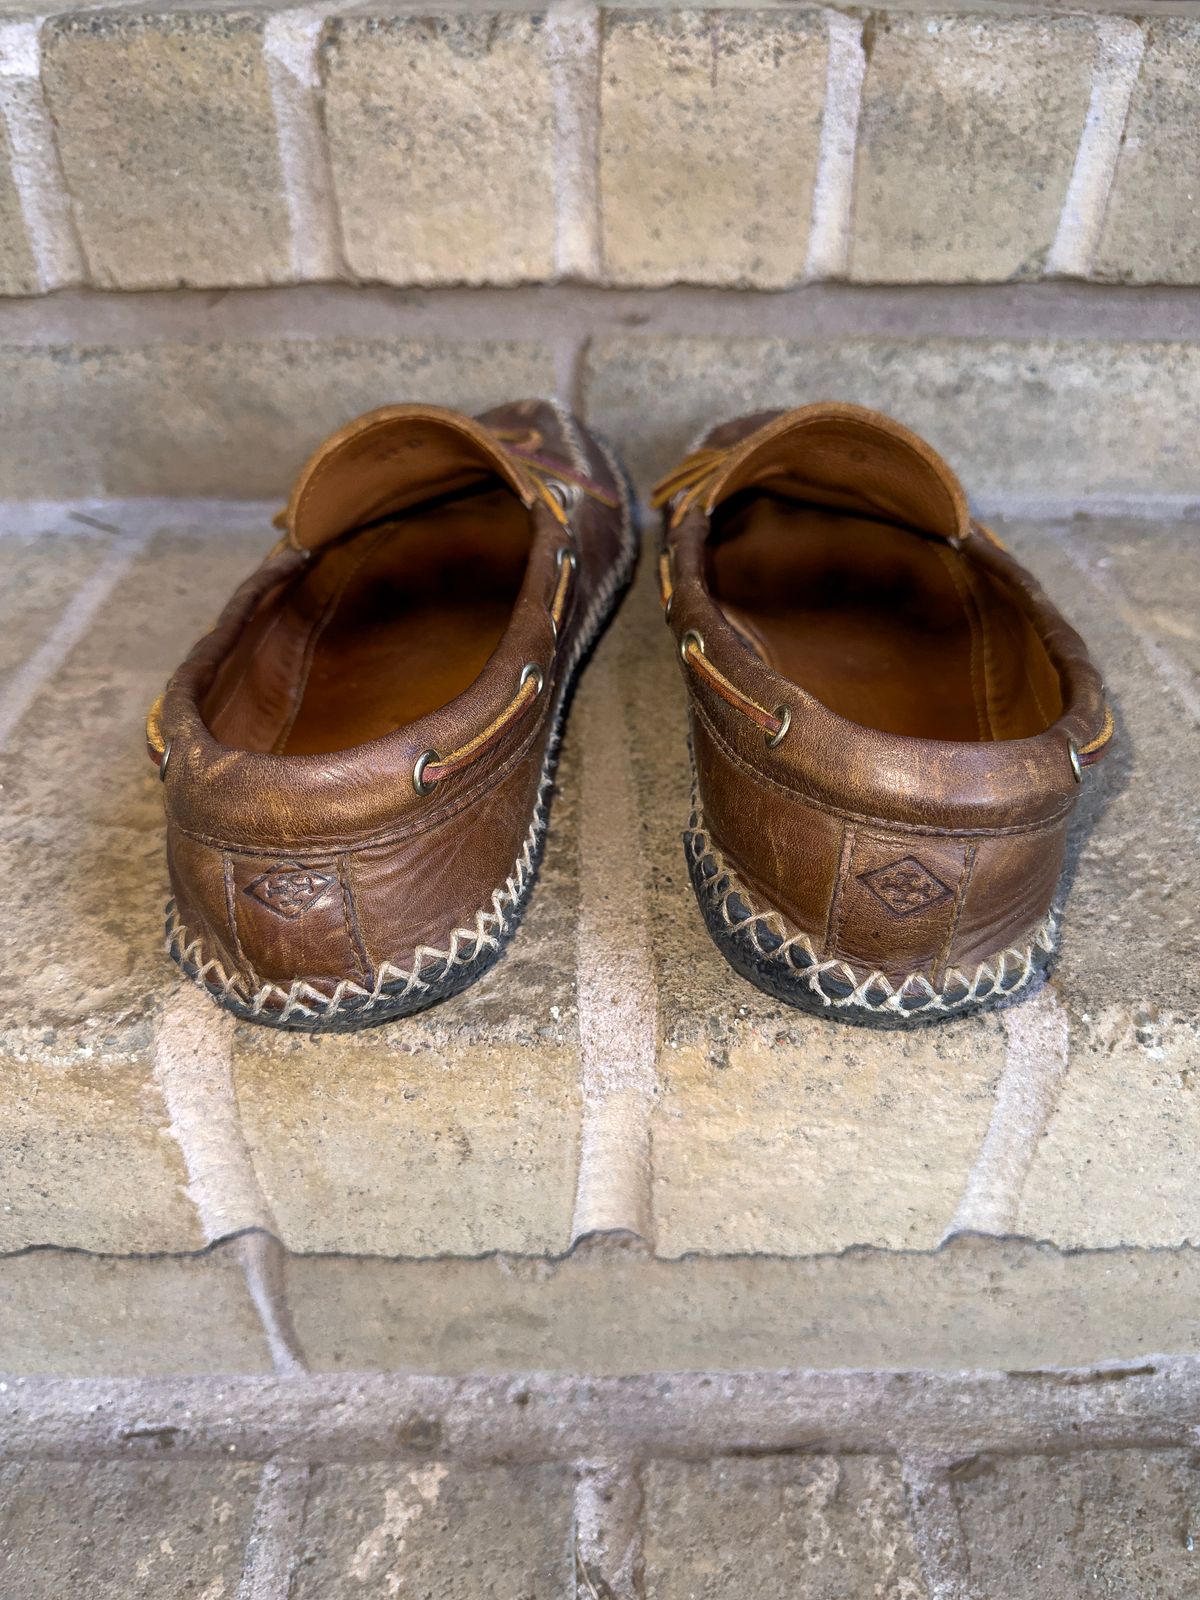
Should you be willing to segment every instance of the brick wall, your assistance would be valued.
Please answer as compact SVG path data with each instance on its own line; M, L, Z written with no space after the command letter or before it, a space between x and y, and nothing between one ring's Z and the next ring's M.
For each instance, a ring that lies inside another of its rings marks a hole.
M794 6L610 9L555 3L548 7L312 8L118 7L7 21L0 30L0 108L7 137L0 149L0 288L11 295L73 284L126 289L245 286L331 280L413 286L574 281L635 287L685 283L776 288L832 279L868 283L1019 282L1062 277L1132 283L1195 283L1200 266L1200 193L1190 178L1200 95L1200 21L1193 16L1057 13L1055 8L897 6L857 14Z

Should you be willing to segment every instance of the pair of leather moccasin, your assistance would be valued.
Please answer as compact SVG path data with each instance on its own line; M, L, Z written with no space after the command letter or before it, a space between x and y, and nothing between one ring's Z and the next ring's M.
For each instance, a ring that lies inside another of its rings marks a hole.
M518 923L538 866L561 722L574 678L628 586L637 550L633 497L614 455L559 406L534 400L473 417L418 404L376 410L332 436L307 463L280 520L285 534L174 675L148 721L148 743L164 783L171 883L167 948L183 970L237 1016L304 1031L352 1029L412 1013L465 988L495 961ZM887 1024L946 1016L1023 987L1055 945L1054 898L1083 767L1104 753L1113 725L1085 646L1031 578L971 515L958 480L928 445L889 418L850 405L822 404L721 425L660 484L662 601L688 689L695 782L685 855L708 930L733 967L774 996L824 1014Z

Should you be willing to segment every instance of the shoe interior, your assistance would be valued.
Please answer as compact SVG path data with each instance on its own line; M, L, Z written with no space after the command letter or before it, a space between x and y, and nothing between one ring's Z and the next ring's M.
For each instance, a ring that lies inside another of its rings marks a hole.
M318 754L341 750L382 736L443 706L476 679L508 625L525 574L532 538L529 514L508 486L493 478L465 490L424 502L376 524L356 529L317 550L299 574L266 598L218 672L201 708L213 737L229 747L280 754Z
M745 644L774 671L806 690L833 711L858 724L897 734L949 741L1016 739L1041 733L1062 713L1062 694L1058 675L1022 606L1004 584L945 541L869 515L791 500L753 488L733 496L716 510L707 554L710 591Z

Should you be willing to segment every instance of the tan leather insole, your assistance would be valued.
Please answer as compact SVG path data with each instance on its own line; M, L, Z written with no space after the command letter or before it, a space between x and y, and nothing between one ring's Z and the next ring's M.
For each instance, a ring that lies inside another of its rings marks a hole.
M898 734L957 741L1021 737L1044 730L1062 709L1058 679L1027 619L1008 593L947 543L874 519L757 494L734 501L716 519L709 554L711 588L731 623L765 663L855 723Z
M531 542L529 515L506 487L419 507L319 551L301 577L256 616L207 695L204 714L214 736L233 747L287 754L331 753L379 737L446 704L476 679L506 628L523 579Z

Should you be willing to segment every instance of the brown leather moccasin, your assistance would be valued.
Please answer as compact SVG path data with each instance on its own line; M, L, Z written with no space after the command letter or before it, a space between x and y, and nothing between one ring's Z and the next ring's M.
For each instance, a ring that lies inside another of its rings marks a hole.
M1113 734L1102 685L1083 644L1031 577L971 515L956 476L927 444L889 418L857 407L831 403L743 419L718 428L657 488L655 502L664 508L663 597L689 693L697 798L685 841L689 869L710 933L733 967L770 994L820 1013L887 1025L945 1016L1020 989L1054 948L1056 890L1083 768L1100 757Z
M539 860L560 723L575 673L612 614L633 569L636 545L628 486L618 463L563 410L546 401L509 404L475 419L430 406L396 406L372 412L338 432L309 460L279 521L286 534L177 671L147 722L148 744L164 782L172 902L168 908L168 951L186 972L238 1016L299 1030L353 1029L413 1012L461 990L493 964L520 918Z

